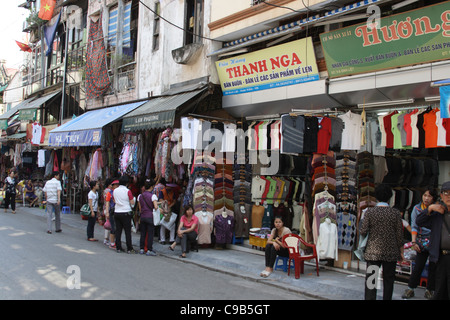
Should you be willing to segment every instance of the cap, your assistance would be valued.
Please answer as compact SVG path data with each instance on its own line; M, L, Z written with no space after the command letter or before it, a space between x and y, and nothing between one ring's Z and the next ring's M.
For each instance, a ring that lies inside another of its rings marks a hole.
M445 182L443 183L441 188L441 192L444 191L450 190L450 181Z
M115 180L110 184L119 184L119 180Z

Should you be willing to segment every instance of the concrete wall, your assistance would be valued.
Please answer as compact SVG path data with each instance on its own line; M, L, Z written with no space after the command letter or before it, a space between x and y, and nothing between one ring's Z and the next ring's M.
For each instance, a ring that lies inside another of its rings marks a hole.
M170 86L176 84L207 76L211 76L210 80L218 83L217 77L213 60L205 56L213 50L211 40L203 39L201 43L202 47L192 59L186 64L179 64L175 62L172 56L172 50L183 47L183 37L184 31L160 19L160 40L159 49L155 51L152 50L153 42L153 36L154 14L141 4L139 10L139 29L138 52L138 86L139 90L138 95L139 99L154 95L159 95L168 90ZM180 27L184 27L184 20L185 0L161 0L161 16ZM210 20L210 0L205 0L204 7L204 18L203 35L209 38L209 30L207 26ZM154 9L154 0L145 0L144 2L149 8Z

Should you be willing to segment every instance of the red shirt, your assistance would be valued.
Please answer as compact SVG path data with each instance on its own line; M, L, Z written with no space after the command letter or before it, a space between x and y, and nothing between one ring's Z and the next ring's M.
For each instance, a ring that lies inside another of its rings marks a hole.
M446 129L446 144L449 145L450 145L450 118L446 118L442 120L443 127Z
M322 154L327 154L328 152L329 144L331 137L331 119L327 117L323 117L321 121L319 121L319 129L317 137L318 141L317 148L317 153Z
M386 131L386 148L393 148L394 137L392 131L391 126L392 128L391 117L399 112L395 111L387 115L383 118L385 133Z

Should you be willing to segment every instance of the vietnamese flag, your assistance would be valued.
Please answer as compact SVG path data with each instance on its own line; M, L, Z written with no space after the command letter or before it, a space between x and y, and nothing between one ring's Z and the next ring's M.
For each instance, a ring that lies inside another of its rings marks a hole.
M21 48L22 51L28 52L32 52L31 48L27 45L27 44L16 41L17 45Z
M43 20L51 20L52 16L53 16L53 12L56 5L56 0L41 0L40 9L38 15L39 18Z

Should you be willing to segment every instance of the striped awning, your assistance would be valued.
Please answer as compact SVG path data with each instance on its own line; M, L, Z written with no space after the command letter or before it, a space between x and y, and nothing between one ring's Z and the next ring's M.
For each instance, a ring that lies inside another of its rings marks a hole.
M333 10L329 11L322 15L318 14L307 18L298 20L294 22L253 34L224 44L223 48L220 49L208 54L208 56L215 56L257 43L279 37L289 33L301 30L307 26L335 18L339 16L355 12L374 4L378 4L391 0L364 0Z

